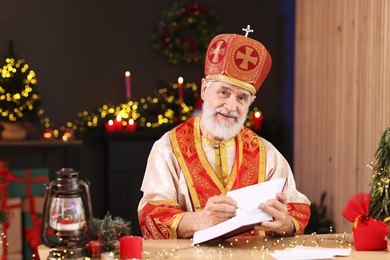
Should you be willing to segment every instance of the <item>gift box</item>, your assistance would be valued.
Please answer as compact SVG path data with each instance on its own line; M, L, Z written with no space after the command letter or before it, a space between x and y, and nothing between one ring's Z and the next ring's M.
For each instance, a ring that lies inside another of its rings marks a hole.
M42 219L42 215L44 200L44 196L34 196L36 197L29 196L31 197L26 197L22 199L22 206L23 228L24 235L23 238L23 249L24 259L38 259L38 253L37 248L41 243L40 236L40 232Z
M3 231L5 235L5 242L3 239L4 244L7 245L3 250L4 254L8 256L9 255L15 255L22 254L22 225L21 214L22 210L21 205L21 198L9 198L6 202L4 210L6 211L7 216L7 220L3 227Z
M5 180L9 182L8 187L8 196L11 198L18 197L39 196L43 196L45 193L45 185L49 178L49 168L27 168L25 169L16 169L10 170L6 176L5 175Z

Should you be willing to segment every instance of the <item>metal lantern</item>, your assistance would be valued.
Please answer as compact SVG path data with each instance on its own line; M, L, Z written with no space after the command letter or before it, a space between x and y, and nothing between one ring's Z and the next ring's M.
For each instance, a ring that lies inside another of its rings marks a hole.
M85 259L85 245L92 239L92 222L93 218L91 202L89 190L89 183L78 178L79 173L75 170L71 168L63 168L55 173L55 180L50 181L46 186L46 191L43 212L43 220L41 228L41 239L46 246L50 247L48 259L58 259L62 258L81 259Z

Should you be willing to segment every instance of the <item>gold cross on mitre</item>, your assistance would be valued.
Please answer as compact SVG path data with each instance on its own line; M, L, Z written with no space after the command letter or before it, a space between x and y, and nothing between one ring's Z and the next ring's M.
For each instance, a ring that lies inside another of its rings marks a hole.
M247 32L245 33L245 37L247 37L250 32L254 32L252 31L254 30L250 29L250 25L247 25L247 28L242 28L242 32L243 31Z

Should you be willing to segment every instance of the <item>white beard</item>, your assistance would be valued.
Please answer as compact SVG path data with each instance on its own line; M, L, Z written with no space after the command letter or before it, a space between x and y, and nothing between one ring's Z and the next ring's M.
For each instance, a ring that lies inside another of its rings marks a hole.
M236 136L240 131L246 120L247 115L240 117L237 112L231 112L229 113L226 109L222 108L215 109L214 112L209 106L206 99L202 106L202 125L206 131L211 133L215 139L223 140L227 140ZM235 118L235 122L230 126L228 122L224 121L219 122L215 120L215 114L219 113L231 116Z

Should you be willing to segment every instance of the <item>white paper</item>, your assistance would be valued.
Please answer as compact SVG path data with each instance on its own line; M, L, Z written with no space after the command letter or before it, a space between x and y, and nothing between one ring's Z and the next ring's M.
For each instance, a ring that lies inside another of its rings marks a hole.
M271 199L275 199L276 193L282 191L286 180L285 178L279 178L257 184L249 186L235 190L227 192L227 196L229 196L236 200L239 208L236 213L239 214L239 210L247 211L258 209L259 205Z
M287 179L281 178L272 180L238 189L227 193L227 196L231 197L237 201L239 209L237 209L236 216L214 226L196 231L193 237L193 243L196 244L205 242L213 239L230 237L252 229L254 225L267 220L272 220L272 216L271 216L258 208L259 204L276 197L276 193L282 191L282 190Z
M351 252L351 249L329 248L323 248L303 246L298 246L294 248L287 248L283 250L274 250L274 252L269 254L273 257L278 260L283 260L287 259L292 260L296 260L319 259L331 259L337 256L349 256Z

